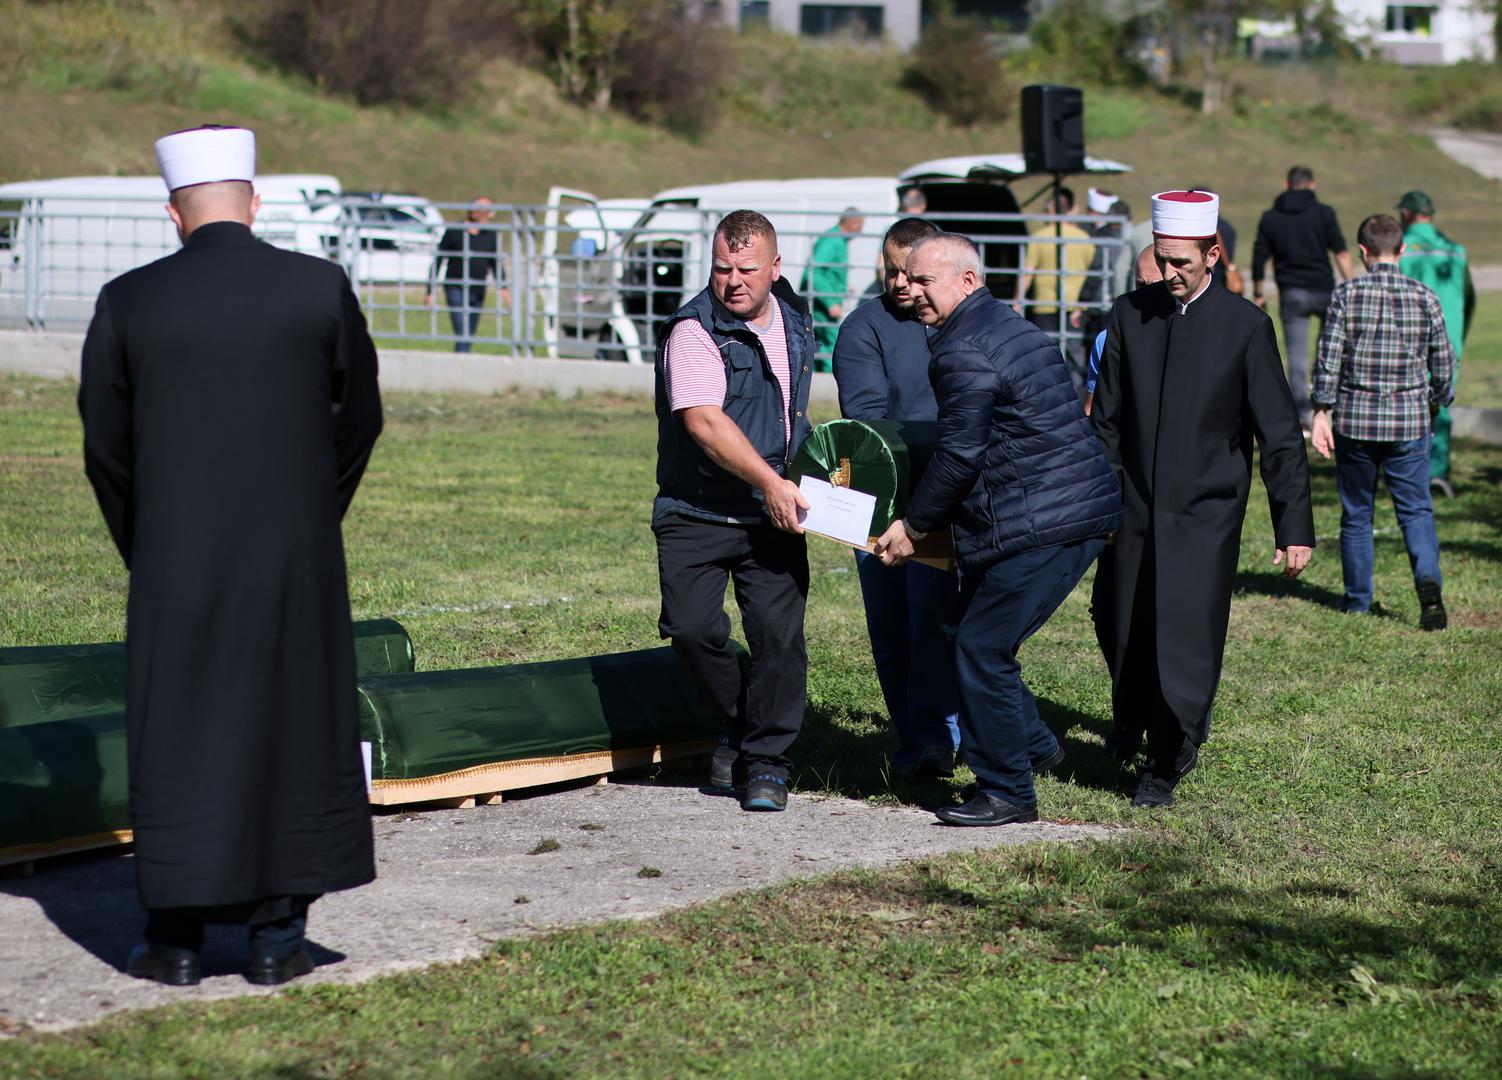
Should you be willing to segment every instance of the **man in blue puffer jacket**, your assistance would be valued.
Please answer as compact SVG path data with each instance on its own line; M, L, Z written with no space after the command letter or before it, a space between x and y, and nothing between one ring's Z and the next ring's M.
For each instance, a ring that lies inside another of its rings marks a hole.
M1111 470L1054 341L988 293L977 246L961 235L940 234L916 244L909 258L909 278L921 320L934 328L930 373L939 403L939 446L900 519L877 541L876 552L891 565L911 556L914 542L938 527L952 527L962 578L952 621L960 688L962 748L977 779L978 795L962 805L939 808L938 817L949 824L986 826L1038 820L1032 774L1058 765L1064 752L1040 718L1034 698L1021 679L1017 650L1063 602L1121 523L1121 499Z

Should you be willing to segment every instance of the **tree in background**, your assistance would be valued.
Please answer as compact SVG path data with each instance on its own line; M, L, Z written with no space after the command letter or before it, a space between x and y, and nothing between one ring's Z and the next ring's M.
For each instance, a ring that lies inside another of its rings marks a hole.
M922 97L934 111L965 127L1004 119L1011 113L1015 91L1004 73L998 46L988 26L979 20L955 15L948 3L936 8L904 70L901 85Z

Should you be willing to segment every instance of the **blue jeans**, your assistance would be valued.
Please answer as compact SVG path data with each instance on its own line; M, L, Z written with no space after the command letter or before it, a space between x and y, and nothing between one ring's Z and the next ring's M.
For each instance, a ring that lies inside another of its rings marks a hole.
M1289 375L1289 384L1301 421L1307 424L1312 412L1310 380L1309 319L1317 316L1323 325L1331 298L1331 292L1292 288L1279 291L1279 316L1283 328Z
M1017 654L1021 645L1039 629L1066 598L1106 545L1103 538L1028 550L1001 560L979 574L966 575L948 624L953 628L961 701L960 724L964 754L981 790L1011 803L1025 805L1035 802L1031 762L1056 753L1059 743L1041 719L1035 699L1022 680Z
M952 646L943 629L944 615L957 590L956 575L914 562L895 567L884 566L878 557L858 551L856 557L873 657L884 700L899 741L894 765L914 765L924 748L935 745L953 751L959 746L958 697Z
M444 292L454 335L459 338L454 347L455 353L467 353L471 351L472 344L483 310L486 289L484 285L476 286L444 285Z
M1428 578L1442 585L1438 541L1429 486L1429 435L1403 442L1379 442L1355 440L1335 434L1336 482L1342 507L1340 546L1345 591L1343 609L1350 612L1366 612L1372 603L1374 551L1372 530L1374 506L1379 472L1385 477L1407 550L1415 583Z

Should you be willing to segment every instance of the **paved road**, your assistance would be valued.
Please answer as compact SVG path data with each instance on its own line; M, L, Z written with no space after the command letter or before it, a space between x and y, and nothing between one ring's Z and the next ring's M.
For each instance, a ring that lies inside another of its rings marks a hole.
M327 897L314 906L310 931L321 967L300 982L356 982L390 972L475 956L499 938L618 918L643 918L745 889L855 866L874 867L934 854L1043 840L1064 841L1111 835L1107 828L1048 824L973 830L945 828L921 810L794 795L785 814L747 814L731 799L702 795L694 789L613 784L527 798L470 810L395 814L375 819L379 879L371 886ZM207 976L198 988L173 989L130 978L117 969L143 927L129 856L104 856L42 863L33 877L0 880L0 1031L68 1028L122 1010L274 992L249 986L239 974L245 962L244 930L212 929L204 954ZM560 847L546 854L528 854L549 837ZM657 878L637 875L647 865L662 872Z

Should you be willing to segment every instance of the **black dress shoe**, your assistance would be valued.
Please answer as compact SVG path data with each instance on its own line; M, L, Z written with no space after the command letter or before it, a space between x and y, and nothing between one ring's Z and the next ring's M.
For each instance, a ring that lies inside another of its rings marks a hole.
M142 943L134 947L127 958L126 973L132 976L172 986L190 986L199 984L201 973L199 954L193 950Z
M1054 752L1045 757L1031 762L1031 769L1034 774L1039 774L1051 771L1062 763L1065 758L1065 751L1061 744Z
M1440 585L1434 579L1426 578L1417 583L1417 592L1421 607L1420 628L1424 631L1438 631L1446 629L1448 624L1447 614L1442 599L1442 593Z
M247 981L257 985L279 985L312 972L315 966L311 956L304 948L300 948L289 956L281 957L253 954L251 962L246 974Z
M1024 804L1015 804L983 791L962 805L940 807L935 812L940 821L947 824L963 826L995 826L1016 823L1036 822L1038 818L1036 803Z

